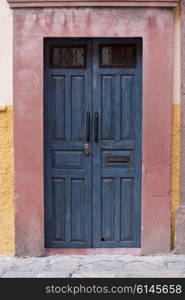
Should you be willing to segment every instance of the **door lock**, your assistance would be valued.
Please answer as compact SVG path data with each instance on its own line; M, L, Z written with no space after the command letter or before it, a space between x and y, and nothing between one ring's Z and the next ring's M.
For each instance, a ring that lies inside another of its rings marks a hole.
M85 143L83 147L84 149L84 154L87 156L91 155L90 154L90 145L87 143Z

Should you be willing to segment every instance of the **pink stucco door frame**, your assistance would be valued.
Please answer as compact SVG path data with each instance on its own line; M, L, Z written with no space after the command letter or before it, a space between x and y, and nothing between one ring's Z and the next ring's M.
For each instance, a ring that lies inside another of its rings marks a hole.
M142 240L141 250L142 254L170 252L170 184L171 140L172 81L173 53L173 9L175 1L159 2L169 7L153 8L145 4L145 8L121 7L82 7L78 8L58 7L41 8L32 7L28 9L23 4L32 2L28 0L22 1L9 0L11 5L20 2L21 9L14 7L13 14L13 28L14 32L13 45L14 127L14 161L15 183L15 254L20 256L24 255L39 256L45 254L44 243L44 180L43 117L43 46L45 37L140 37L143 41L143 57L142 116L142 224L141 232Z

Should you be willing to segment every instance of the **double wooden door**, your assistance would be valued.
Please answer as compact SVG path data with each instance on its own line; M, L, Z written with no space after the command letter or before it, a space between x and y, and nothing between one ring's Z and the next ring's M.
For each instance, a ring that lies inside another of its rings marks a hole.
M44 124L45 134L45 235L46 247L53 248L83 248L140 247L140 235L141 227L140 223L141 183L141 43L139 39L46 39L45 44L45 109L44 114L45 120Z

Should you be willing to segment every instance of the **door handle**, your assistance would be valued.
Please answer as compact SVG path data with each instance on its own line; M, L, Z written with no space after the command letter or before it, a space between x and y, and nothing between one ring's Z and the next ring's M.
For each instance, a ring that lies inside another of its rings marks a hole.
M97 144L98 140L98 112L95 112L94 117L94 140Z
M86 112L86 142L83 147L84 150L84 154L87 156L91 155L90 154L90 144L89 146L90 138L90 112Z
M88 144L90 141L90 112L87 112L86 115L86 140Z

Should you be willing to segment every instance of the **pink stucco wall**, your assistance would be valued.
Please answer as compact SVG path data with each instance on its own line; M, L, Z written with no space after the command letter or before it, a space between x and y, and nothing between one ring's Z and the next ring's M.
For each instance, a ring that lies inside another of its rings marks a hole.
M35 9L14 9L14 118L15 200L16 214L15 218L16 226L16 255L42 255L44 251L44 214L43 169L43 37L143 37L143 90L142 151L142 245L141 250L143 254L168 252L170 248L170 178L171 144L171 112L172 90L172 54L173 32L173 11L169 8L95 8Z

